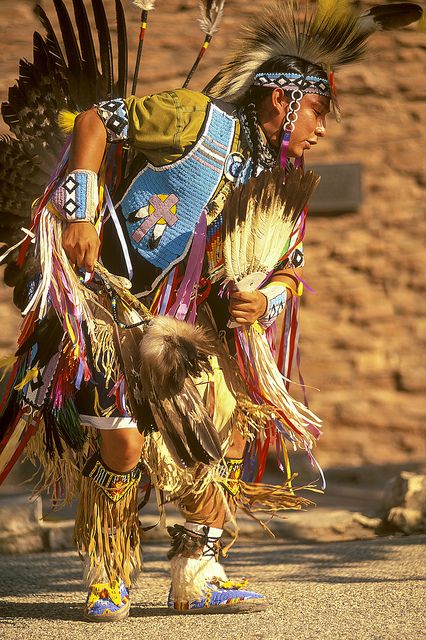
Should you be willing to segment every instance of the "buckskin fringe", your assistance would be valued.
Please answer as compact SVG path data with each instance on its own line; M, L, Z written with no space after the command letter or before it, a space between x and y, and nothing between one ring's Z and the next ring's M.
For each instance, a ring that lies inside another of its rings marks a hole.
M119 502L112 502L98 486L90 478L83 476L81 484L80 501L76 517L74 539L81 555L86 557L86 565L84 578L89 585L95 582L111 582L121 578L128 588L135 582L142 569L138 512L138 486L136 482Z
M41 420L38 429L32 438L28 441L25 452L27 458L38 470L40 477L32 495L39 495L44 492L51 494L51 501L53 506L59 508L71 503L79 493L81 473L90 450L94 448L96 439L95 430L86 428L88 436L83 450L77 452L68 447L61 439L63 450L61 454L55 449L48 451L46 447L46 437L44 421Z

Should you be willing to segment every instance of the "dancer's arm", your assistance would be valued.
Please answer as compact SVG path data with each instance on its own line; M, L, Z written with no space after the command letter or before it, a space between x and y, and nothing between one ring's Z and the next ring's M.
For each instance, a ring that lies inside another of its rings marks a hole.
M91 109L77 116L75 124L68 168L69 172L82 169L98 173L106 147L106 130L95 109ZM100 242L95 226L90 222L71 222L64 226L62 237L62 244L70 262L88 271L92 271L99 252Z

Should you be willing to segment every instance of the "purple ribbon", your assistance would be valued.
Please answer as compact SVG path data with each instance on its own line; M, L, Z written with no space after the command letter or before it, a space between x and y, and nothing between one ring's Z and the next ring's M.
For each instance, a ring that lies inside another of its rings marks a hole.
M207 226L206 213L204 209L196 226L187 265L184 276L177 293L175 302L167 314L181 320L186 320L192 324L195 324L196 314L196 300L199 283L201 275L205 250Z

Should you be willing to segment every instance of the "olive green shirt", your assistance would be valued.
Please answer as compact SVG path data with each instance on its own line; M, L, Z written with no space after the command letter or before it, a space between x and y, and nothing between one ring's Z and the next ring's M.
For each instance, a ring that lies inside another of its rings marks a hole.
M140 150L153 165L158 166L171 163L177 160L185 153L186 149L194 144L198 138L206 115L206 111L210 99L203 94L186 89L177 89L139 98L132 96L125 100L128 111L129 123L128 139L132 147Z

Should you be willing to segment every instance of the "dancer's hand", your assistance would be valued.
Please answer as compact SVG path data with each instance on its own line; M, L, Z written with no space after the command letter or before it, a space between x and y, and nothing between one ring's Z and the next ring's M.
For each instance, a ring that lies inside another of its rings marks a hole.
M73 265L83 268L87 271L92 272L99 253L100 241L94 225L89 222L71 222L64 226L62 234L62 245L68 258Z
M229 304L229 312L233 319L239 324L252 324L262 316L265 314L268 303L266 296L258 290L251 292L247 292L235 291L231 293Z

